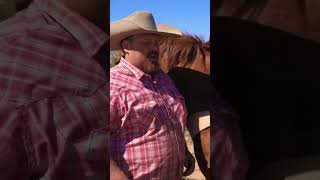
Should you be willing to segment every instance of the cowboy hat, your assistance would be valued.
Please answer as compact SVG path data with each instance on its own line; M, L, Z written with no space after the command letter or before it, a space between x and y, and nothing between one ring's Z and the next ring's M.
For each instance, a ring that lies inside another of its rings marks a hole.
M163 32L158 31L155 21L151 13L150 12L142 11L137 11L127 17L122 19L118 21L112 22L110 26L110 50L121 50L121 41L131 36L139 34L154 34L166 37L170 36L174 37L178 37L179 35L173 33Z
M158 24L157 26L157 30L161 32L165 32L179 35L180 37L182 34L182 32L180 30L173 26L164 24Z

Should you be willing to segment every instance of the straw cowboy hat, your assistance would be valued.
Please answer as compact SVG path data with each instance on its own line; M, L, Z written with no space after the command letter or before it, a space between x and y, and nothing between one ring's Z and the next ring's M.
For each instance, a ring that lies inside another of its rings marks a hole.
M178 37L180 36L174 33L162 32L158 31L155 21L151 13L150 12L142 11L137 11L127 17L115 22L112 22L110 26L110 50L121 50L121 41L133 35L142 34L156 34L162 36L169 37L167 36Z

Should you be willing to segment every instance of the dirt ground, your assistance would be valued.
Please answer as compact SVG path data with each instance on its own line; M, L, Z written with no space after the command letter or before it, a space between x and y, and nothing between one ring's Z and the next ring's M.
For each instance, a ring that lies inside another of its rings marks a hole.
M193 173L191 175L184 178L186 180L205 180L205 178L201 172L198 166L197 162L196 161L195 169ZM194 155L193 143L189 133L187 130L185 133L185 137L188 148L190 152Z

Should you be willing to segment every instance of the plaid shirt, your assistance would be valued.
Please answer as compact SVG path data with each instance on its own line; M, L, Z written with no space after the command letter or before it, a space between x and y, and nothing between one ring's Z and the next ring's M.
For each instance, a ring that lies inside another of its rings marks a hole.
M54 0L35 0L28 8L6 21L0 24L0 156L0 179L15 179L19 180L30 179L107 179L107 144L108 140L107 131L107 113L108 87L106 74L97 61L92 58L107 41L107 35L84 18L73 12Z
M213 87L210 111L211 115L211 144L213 148L211 148L212 154L211 167L213 175L213 179L224 180L246 180L246 177L249 166L249 162L248 158L242 139L241 134L238 123L239 118L238 116L229 105L224 102Z
M184 130L187 114L184 102L184 98L179 94L170 78L162 72L155 75L153 80L151 76L146 74L125 60L123 58L118 65L111 69L110 74L110 149L111 157L130 179L157 179L172 180L181 179L183 170L184 154L185 147L184 140Z

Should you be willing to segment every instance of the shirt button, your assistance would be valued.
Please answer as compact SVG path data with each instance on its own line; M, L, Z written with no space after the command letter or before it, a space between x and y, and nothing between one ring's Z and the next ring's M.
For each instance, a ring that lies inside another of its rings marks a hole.
M153 81L154 86L159 87L159 83L158 85L157 81Z

